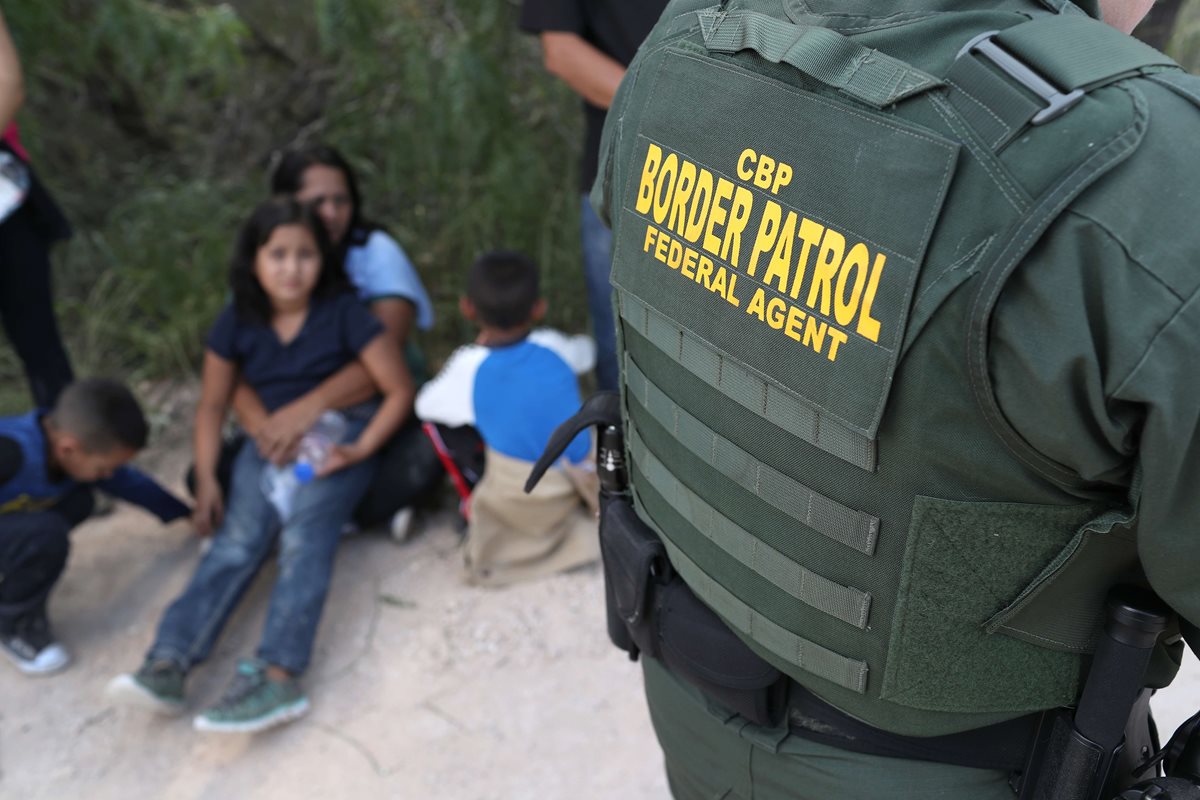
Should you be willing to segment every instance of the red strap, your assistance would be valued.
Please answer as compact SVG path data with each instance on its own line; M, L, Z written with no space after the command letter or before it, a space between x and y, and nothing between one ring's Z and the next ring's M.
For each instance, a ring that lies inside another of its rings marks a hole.
M1 138L10 145L13 150L21 159L27 163L29 162L29 155L25 150L20 140L17 125L14 121L3 132Z
M457 465L454 461L434 423L424 422L421 427L429 438L439 459L450 477L460 498L460 511L465 519L470 519L470 500L471 490Z

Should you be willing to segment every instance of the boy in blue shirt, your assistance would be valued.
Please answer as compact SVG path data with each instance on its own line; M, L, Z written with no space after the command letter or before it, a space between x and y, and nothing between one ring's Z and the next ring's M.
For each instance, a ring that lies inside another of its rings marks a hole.
M93 486L122 499L138 504L157 515L164 523L190 514L190 509L143 473L123 465L146 445L148 428L136 400L123 385L106 379L87 379L71 384L62 392L52 411L33 411L20 416L0 418L0 650L24 673L36 676L64 669L70 659L66 649L55 640L46 618L46 600L65 567L69 546L69 531L90 514Z
M582 432L569 446L559 469L551 470L531 495L524 494L523 484L555 428L578 410L580 403L577 375L592 368L595 357L594 343L585 336L569 337L549 329L531 330L546 312L546 302L540 295L537 266L519 253L493 252L481 256L470 268L466 296L460 300L460 311L481 330L474 344L457 349L439 375L419 391L415 407L419 418L449 426L476 425L487 449L484 476L471 495L468 534L463 546L467 581L479 585L501 585L575 567L598 559L597 525L594 513L597 493L589 435Z

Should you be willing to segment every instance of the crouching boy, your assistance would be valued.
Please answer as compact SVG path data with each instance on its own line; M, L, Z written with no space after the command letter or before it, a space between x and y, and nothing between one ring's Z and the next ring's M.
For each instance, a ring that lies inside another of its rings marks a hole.
M106 379L86 379L64 389L52 411L32 411L20 416L0 417L0 649L24 674L45 675L64 668L70 660L67 650L55 640L46 616L46 600L64 570L70 545L68 532L90 515L92 508L92 486L148 509L165 523L189 514L189 508L141 472L124 466L147 442L147 425L137 401L123 385Z

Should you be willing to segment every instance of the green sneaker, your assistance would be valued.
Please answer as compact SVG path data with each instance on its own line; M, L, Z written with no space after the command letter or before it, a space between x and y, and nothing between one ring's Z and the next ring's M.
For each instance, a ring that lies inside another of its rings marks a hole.
M219 703L203 712L194 719L194 728L200 731L246 733L258 732L300 717L309 710L309 702L294 677L280 682L269 679L266 674L266 664L257 660L242 660L226 694Z
M122 704L139 706L162 714L177 715L184 709L184 689L185 671L175 662L163 659L153 660L148 658L136 673L119 675L110 682L107 688L109 698Z

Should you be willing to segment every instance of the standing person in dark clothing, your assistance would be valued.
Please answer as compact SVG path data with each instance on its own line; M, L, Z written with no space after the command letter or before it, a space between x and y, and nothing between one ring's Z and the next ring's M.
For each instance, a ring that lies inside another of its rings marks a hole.
M584 101L585 138L581 170L581 233L585 279L597 350L596 380L600 389L616 389L618 378L614 321L609 280L611 257L611 231L596 215L586 197L596 177L600 135L610 103L628 65L666 5L666 0L524 0L520 21L521 29L540 36L546 69L567 83Z
M27 155L20 143L13 120L24 99L24 83L17 54L0 13L0 183L0 317L6 334L23 363L36 406L46 408L52 406L58 395L72 379L72 371L60 338L53 310L50 276L49 247L55 242L68 238L70 230L66 220L48 192L29 167Z

